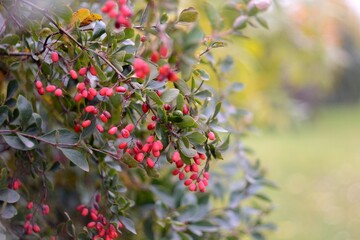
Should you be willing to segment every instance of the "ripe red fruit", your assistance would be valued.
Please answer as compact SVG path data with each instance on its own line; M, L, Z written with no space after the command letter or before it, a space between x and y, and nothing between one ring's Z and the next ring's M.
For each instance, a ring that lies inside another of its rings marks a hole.
M121 130L121 133L122 137L127 138L130 136L130 132L125 128Z
M86 67L82 67L81 69L80 67L79 74L81 76L85 76L87 72L87 68Z
M135 75L139 78L145 78L150 72L150 68L147 63L143 60L139 58L136 58L134 61L134 69Z
M26 233L27 235L31 235L33 231L32 226L31 225L26 228Z
M154 157L159 157L160 155L160 151L156 151L152 150L152 153Z
M59 56L57 52L52 52L51 57L51 58L54 63L58 62L59 58Z
M199 189L202 193L203 192L205 191L205 186L203 182L201 180L198 184Z
M144 113L148 112L149 108L146 102L145 101L142 105L142 110Z
M109 134L111 135L115 134L118 130L118 128L114 126L115 127L111 127L108 131Z
M111 18L115 18L118 14L118 13L116 9L112 9L108 12L108 16Z
M156 123L154 122L152 122L148 124L147 128L148 130L152 130L155 129L156 125Z
M81 127L80 124L75 124L74 127L74 131L76 132L80 132L81 131Z
M26 215L26 220L31 220L33 218L33 214L30 213Z
M139 162L142 162L144 158L144 154L143 153L139 153L135 155L135 160Z
M35 83L36 88L39 89L43 88L43 85L41 81L37 80Z
M147 37L143 35L144 36L141 36L140 40L141 42L145 42L147 39Z
M169 76L167 76L169 81L174 82L175 82L179 80L179 78L176 74L176 73L172 71L167 75Z
M79 102L83 97L82 94L79 93L75 95L74 100L75 102Z
M195 191L196 189L196 184L195 183L191 183L188 187L189 190L191 191Z
M85 206L86 205L81 204L76 207L76 211L82 211L83 208L84 210Z
M177 151L175 151L172 156L172 161L175 162L182 160L181 159L180 153Z
M56 90L56 86L54 85L48 85L48 87L47 85L45 89L46 91L47 92L54 92Z
M128 90L123 86L120 86L116 87L115 91L116 89L116 92L123 93L124 93Z
M94 228L96 224L96 222L92 221L94 222L89 222L87 225L88 228Z
M83 82L79 83L77 86L78 92L82 92L85 88L85 83Z
M205 173L203 175L205 179L209 180L210 176L211 175L207 172L203 172Z
M158 52L155 51L153 52L152 53L150 60L155 63L156 63L160 60L160 56Z
M94 66L90 66L89 69L89 73L90 71L91 75L96 76L97 75L96 68Z
M108 88L106 91L106 96L111 97L113 94L113 89L112 88Z
M91 96L96 96L97 95L97 91L93 88L89 88L88 91Z
M186 186L189 186L193 181L194 180L188 179L184 182L185 187Z
M207 136L208 136L208 139L212 141L216 139L216 137L214 133L210 131Z
M185 104L184 103L182 111L184 115L187 115L189 113L189 109L187 105Z
M43 95L45 92L44 88L38 88L38 93L41 95Z
M39 233L41 229L40 228L36 223L33 227L33 231L36 233Z
M165 77L167 77L170 72L171 68L170 70L170 65L167 64L162 66L159 68L159 75L161 75Z
M125 142L123 142L119 144L118 147L119 149L123 149L127 148L127 143Z
M86 120L82 122L82 127L85 128L91 125L91 120Z
M78 75L75 70L70 70L69 75L70 73L71 78L74 79L74 80L78 78Z
M49 206L47 204L43 204L45 205L42 205L42 214L45 215L49 214L50 210Z
M153 168L155 164L151 158L147 158L146 161L147 164L149 168Z
M102 125L99 124L95 127L99 130L98 131L102 133L103 131L104 133L104 129Z
M161 45L159 50L161 57L166 58L168 54L168 50L166 46L165 45Z
M29 210L33 208L33 202L28 202L27 206L27 210L28 208Z
M164 107L165 110L167 111L171 109L171 105L169 104L165 104Z
M95 108L94 106L90 105L86 107L85 106L85 111L88 113L94 112Z
M100 117L101 121L105 123L109 120L108 119L104 114L101 114Z
M58 97L64 96L63 95L63 94L62 90L58 88L58 89L55 90L54 95Z
M83 208L81 212L81 215L85 217L86 216L87 216L89 212L88 208Z
M132 16L132 12L130 8L126 5L122 5L120 8L120 11L124 17L130 17Z
M130 124L132 123L128 124L126 127L125 125L125 129L129 131L129 132L133 131L134 127L135 128L134 124Z
M184 172L180 172L179 175L179 180L183 180L185 177L185 173Z
M172 172L173 175L175 176L179 174L180 172L180 170L178 169L174 169Z

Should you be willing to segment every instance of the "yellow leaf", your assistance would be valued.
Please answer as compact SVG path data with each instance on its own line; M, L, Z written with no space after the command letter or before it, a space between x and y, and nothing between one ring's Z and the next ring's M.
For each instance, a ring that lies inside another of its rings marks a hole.
M89 24L93 22L94 21L98 20L102 20L102 16L100 14L92 13L87 17L87 18L82 21L81 20L80 26L84 26Z
M90 10L85 8L82 8L78 10L79 11L74 12L72 17L71 24L72 25L76 23L78 20L81 24L87 17L89 17L91 14Z

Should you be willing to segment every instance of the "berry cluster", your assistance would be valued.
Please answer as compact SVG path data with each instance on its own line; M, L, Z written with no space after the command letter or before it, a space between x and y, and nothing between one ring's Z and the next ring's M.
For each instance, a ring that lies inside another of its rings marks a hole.
M162 65L164 66L159 67L159 75L157 76L157 80L159 81L163 81L167 79L168 81L175 82L179 79L175 72L172 70L169 64Z
M134 61L134 70L136 77L143 79L144 78L149 75L150 71L150 68L147 63L143 60L139 58L136 58Z
M41 230L40 226L38 224L34 223L34 216L37 210L36 208L32 213L28 213L26 216L26 220L23 226L23 228L25 232L25 234L30 235L33 233L39 233ZM42 209L41 210L41 211L43 215L48 215L50 212L50 208L47 204L43 204L43 205L37 207ZM29 210L33 210L34 206L34 203L32 202L28 202L27 205L27 209Z
M21 181L20 180L16 178L17 179L15 179L11 182L8 184L8 188L15 190L15 191L19 189L22 185Z
M108 14L109 18L115 19L115 27L117 28L124 27L128 28L131 27L130 17L132 16L132 11L127 5L127 0L119 0L119 5L118 3L117 5L115 1L110 0L105 3L105 4L102 8L102 12Z
M188 173L191 174L188 179L184 181L184 185L187 186L190 191L195 191L200 190L198 191L205 192L206 190L206 186L208 185L208 181L210 176L208 172L200 172L199 174L199 167L203 161L207 160L206 159L206 155L202 153L198 153L193 157L194 163L190 165L184 165L186 164L182 161L180 153L177 151L175 151L172 156L171 161L176 165L176 169L171 173L175 176L178 175L180 181L185 179L186 175L184 174Z
M120 233L120 229L123 228L123 224L120 221L117 223L118 227L115 227L114 223L109 222L107 218L102 214L99 211L99 205L100 199L101 199L99 194L97 194L92 208L86 206L82 204L77 207L76 210L81 213L82 216L87 218L89 220L86 226L90 231L92 235L93 236L91 236L93 240L102 239L109 240L114 239L118 237Z

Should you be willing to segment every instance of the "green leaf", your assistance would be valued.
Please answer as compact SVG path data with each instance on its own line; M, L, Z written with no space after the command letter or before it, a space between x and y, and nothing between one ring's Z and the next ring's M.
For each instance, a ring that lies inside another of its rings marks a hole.
M77 150L66 148L60 148L60 147L57 149L61 150L64 155L73 163L79 167L83 170L87 172L89 172L89 165L87 159L85 158L85 154Z
M173 123L180 128L188 128L197 127L198 125L192 117L188 115L187 115L183 117L183 120L184 121L180 122Z
M168 15L165 13L163 13L160 19L160 24L162 24L166 23L168 19Z
M170 88L172 89L169 89L165 91L161 94L161 97L160 97L163 102L169 103L173 101L175 99L176 99L179 94L179 89L174 88Z
M11 189L3 189L1 190L0 191L0 201L6 202L9 203L14 203L20 200L20 195L15 191Z
M181 93L185 96L187 96L191 94L191 92L187 84L183 79L179 79L175 84L175 87L180 90Z
M72 221L70 220L69 219L66 223L66 232L70 237L74 237L76 234L75 227Z
M125 34L125 39L129 39L133 37L135 33L134 29L132 28L125 28L124 32Z
M159 96L153 91L149 90L145 90L145 94L153 101L159 106L162 106L163 104L163 103Z
M8 107L4 105L5 106L0 106L0 126L4 124L3 123L8 119L9 108Z
M197 150L195 150L190 147L186 147L186 146L183 140L181 139L180 138L177 142L178 147L181 153L185 156L191 158L195 156L197 152L195 151Z
M184 22L188 23L195 22L198 18L198 13L196 9L192 7L189 8L185 9L180 13L180 14L178 22Z
M129 166L133 168L137 167L138 166L138 162L128 153L127 152L123 155L122 160L123 162Z
M14 135L3 135L3 137L6 143L11 147L15 149L22 150L22 151L31 150L31 148L28 148L24 143L18 136Z
M20 38L20 37L14 34L12 35L7 35L1 39L0 43L3 44L15 45L19 42Z
M215 118L217 116L221 109L222 103L223 102L218 102L216 105L214 113L212 118Z
M221 145L217 147L217 150L224 152L225 151L229 148L230 138L230 134L229 134L226 139Z
M176 109L181 111L183 110L184 102L184 96L180 93L177 97L176 105Z
M134 222L130 219L123 216L119 216L121 222L125 227L127 230L134 234L137 234L135 227L135 226Z
M210 46L212 48L221 48L226 46L226 43L221 41L215 41L217 42L212 42Z
M218 12L215 8L211 3L207 2L205 6L205 12L213 31L215 30L219 30L221 26L222 22L221 18Z
M7 100L13 97L18 89L18 82L15 80L11 80L13 81L10 81L7 87L7 95L6 100Z
M93 40L99 37L103 34L105 33L106 29L106 24L104 22L100 21L96 21L93 31L93 36L92 34L91 40Z
M52 144L74 144L78 143L79 139L79 136L75 133L67 129L57 129L45 134L40 137L41 139Z
M199 77L204 81L208 81L210 79L210 75L204 70L200 69L196 69L194 72L195 76Z
M207 139L204 135L199 132L194 132L187 135L185 136L193 143L200 144L204 143Z
M210 97L212 97L212 93L208 90L202 90L204 91L200 91L195 94L195 96L200 98L203 99Z
M20 95L19 94L17 105L18 103L18 108L20 116L20 123L23 125L27 124L27 123L30 119L32 116L32 107L30 103L24 96Z
M67 5L60 3L54 7L54 13L61 18L67 23L70 23L72 18L73 12L71 8Z
M146 167L145 169L148 176L152 178L159 178L160 175L158 171L154 168L152 168Z
M1 218L6 219L10 219L14 217L17 213L17 209L12 205L6 205L0 212Z
M19 138L28 149L32 149L37 145L32 141L34 140L31 140L25 137L20 134L17 133L17 135Z
M263 18L259 16L257 16L255 17L257 21L260 25L266 29L270 29L269 28L267 21Z
M246 26L248 21L248 17L246 16L240 15L242 16L237 17L234 22L233 25L233 29L238 30L244 29Z

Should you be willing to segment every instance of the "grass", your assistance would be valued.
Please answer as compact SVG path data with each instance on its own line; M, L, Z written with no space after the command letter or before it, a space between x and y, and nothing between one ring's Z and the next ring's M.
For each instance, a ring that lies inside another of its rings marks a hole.
M278 132L267 133L257 136L252 136L245 140L249 146L255 150L257 155L269 172L268 177L273 180L279 185L280 189L270 193L276 208L270 219L278 224L278 231L271 235L269 239L314 240L349 240L358 239L360 235L360 128L360 106L331 108L321 110L318 115L312 122L308 122L295 129Z

